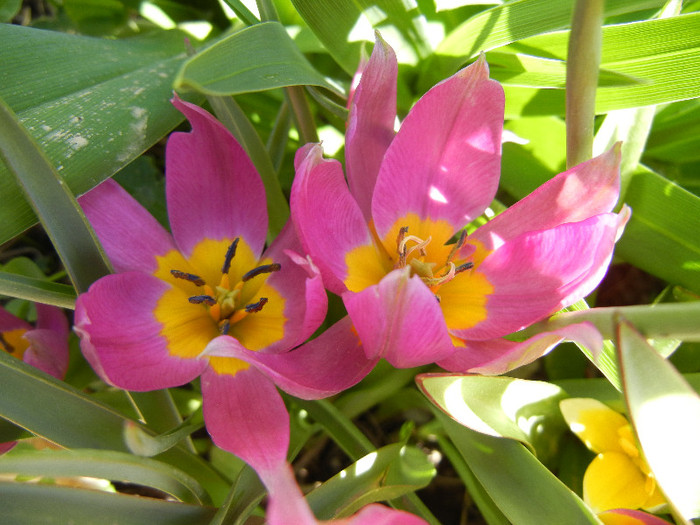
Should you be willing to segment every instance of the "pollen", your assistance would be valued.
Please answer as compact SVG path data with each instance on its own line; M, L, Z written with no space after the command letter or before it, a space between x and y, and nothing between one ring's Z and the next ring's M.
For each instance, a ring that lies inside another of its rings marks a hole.
M414 235L409 235L409 226L402 226L399 230L396 241L398 258L393 268L402 268L409 266L413 274L419 276L430 288L439 300L438 290L440 286L452 280L459 274L473 268L473 263L468 261L455 264L454 260L465 243L467 236L466 231L462 231L456 243L454 243L444 262L440 264L430 259L428 251L428 247L432 240L432 235L424 239Z

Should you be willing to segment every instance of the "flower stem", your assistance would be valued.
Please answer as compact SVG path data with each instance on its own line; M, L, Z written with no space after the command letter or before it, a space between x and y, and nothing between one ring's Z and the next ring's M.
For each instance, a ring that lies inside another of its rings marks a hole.
M567 61L566 100L567 169L592 157L594 120L595 114L595 101L601 52L601 30L604 0L577 0L572 19Z

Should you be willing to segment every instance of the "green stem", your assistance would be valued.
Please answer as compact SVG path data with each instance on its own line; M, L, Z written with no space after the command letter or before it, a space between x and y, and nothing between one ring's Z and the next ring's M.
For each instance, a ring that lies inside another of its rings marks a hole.
M593 149L593 131L595 112L595 101L601 52L601 30L604 0L577 0L573 14L567 59L566 104L567 169L591 158Z
M670 303L660 304L652 307L647 305L595 308L582 311L561 313L546 321L539 322L523 332L523 336L533 335L542 332L549 331L585 321L590 322L597 328L605 339L614 339L616 327L616 316L621 316L632 323L646 338L668 338L699 342L700 338L700 302Z
M319 142L313 115L311 111L310 106L303 89L301 86L293 86L285 89L287 99L292 109L296 126L302 143Z

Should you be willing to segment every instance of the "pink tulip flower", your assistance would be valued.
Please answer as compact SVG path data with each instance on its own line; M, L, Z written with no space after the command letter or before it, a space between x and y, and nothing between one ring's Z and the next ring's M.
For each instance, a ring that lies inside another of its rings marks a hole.
M37 318L36 327L10 313L0 307L0 349L58 379L64 378L68 368L69 358L68 339L69 331L68 322L61 309L53 306L36 303ZM17 442L0 443L0 454L9 451Z
M328 303L317 268L297 253L301 250L293 228L287 226L270 246L264 249L267 232L266 202L263 184L250 159L228 131L205 110L174 97L173 104L190 120L192 132L171 134L166 148L166 194L171 234L117 184L109 180L79 199L117 273L96 281L76 302L75 326L84 355L105 382L127 390L146 391L183 385L201 376L204 420L214 443L252 465L267 486L280 469L287 469L286 456L289 438L289 417L276 386L300 398L311 399L329 396L358 382L371 368L360 348L359 340L345 320L333 326L324 335L300 347L323 321Z
M430 89L412 108L395 134L397 62L393 51L379 36L369 61L361 67L349 107L345 152L347 184L339 161L323 159L321 145L309 143L298 151L291 203L293 221L305 249L320 270L327 289L341 296L369 359L385 358L396 367L412 367L435 362L447 370L501 373L533 360L566 337L600 346L602 340L591 324L579 324L518 343L503 338L585 297L600 282L611 259L613 248L630 212L610 213L619 196L620 146L557 176L468 236L463 228L487 209L498 188L504 111L504 91L496 81L490 80L484 57Z

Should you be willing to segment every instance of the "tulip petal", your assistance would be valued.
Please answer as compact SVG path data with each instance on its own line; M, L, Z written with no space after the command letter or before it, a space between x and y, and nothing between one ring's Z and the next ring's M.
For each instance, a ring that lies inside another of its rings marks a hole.
M55 332L58 337L68 338L69 332L69 327L67 319L65 315L61 309L53 306L40 303L35 303L37 314L37 318L36 327L39 329L46 329Z
M129 272L107 276L95 282L85 294L80 295L76 303L75 330L81 338L81 348L85 357L98 374L108 383L129 390L146 391L182 385L196 378L207 366L206 360L176 357L170 353L166 339L161 335L162 325L154 318L154 311L159 300L171 286L157 278L138 272Z
M669 525L669 522L650 514L641 511L626 509L614 509L598 514L598 518L606 525Z
M208 366L202 375L201 381L203 401L203 414L207 429L217 446L234 454L250 465L258 474L265 484L269 481L271 474L277 472L285 462L289 441L289 417L283 401L272 382L260 372L252 367L233 374L219 374Z
M346 254L357 247L373 245L371 234L360 209L348 189L340 164L334 160L322 159L322 148L318 145L303 150L306 155L301 161L297 155L298 165L291 195L291 212L297 232L305 250L312 256L314 262L320 269L325 286L334 293L341 294L347 289L343 282L348 275L348 266L346 262ZM376 266L381 266L377 258ZM383 274L384 270L376 270Z
M488 78L488 67L481 57L478 61L435 86L418 101L409 113L387 151L378 176L372 202L372 214L379 237L383 238L398 219L408 213L415 213L422 219L447 220L455 231L480 214L489 205L496 193L500 171L501 140L504 112L504 93L499 83Z
M628 216L624 213L618 215L609 213L599 215L578 223L567 223L548 230L524 233L489 254L475 271L483 274L495 290L487 298L486 308L489 315L485 320L470 328L452 331L460 338L470 340L483 340L497 338L519 330L540 319L582 298L593 290L603 277L610 262L615 241Z
M588 398L573 398L560 401L560 408L563 416L570 428L589 449L596 453L609 452L625 453L620 443L620 429L627 426L628 422L623 415L613 410L603 403L597 400Z
M277 291L285 300L283 316L286 320L283 339L262 351L274 353L295 347L307 340L324 320L327 309L327 297L319 270L309 258L298 254L304 251L291 221L289 221L269 248L263 255L263 259L270 259L282 265L281 271L271 274L266 283Z
M563 223L578 222L593 216L611 211L618 199L620 188L620 143L605 153L554 177L527 196L487 223L479 228L469 238L478 241L488 250L495 249L524 232L549 229Z
M0 307L0 333L9 331L14 330L32 330L33 328L31 324Z
M627 455L617 452L606 452L599 455L593 460L584 474L583 483L583 496L586 503L595 513L618 508L630 508L635 509L643 506L649 496L645 490L646 482L646 477Z
M265 476L261 477L269 492L269 501L266 513L266 524L271 525L285 525L289 524L300 525L315 525L319 523L316 519L306 501L295 479L293 471L288 464L280 465L278 470Z
M363 212L366 222L371 221L371 202L375 184L382 160L394 136L394 122L396 118L397 62L393 49L377 34L373 51L369 61L357 72L354 82L359 81L350 101L346 134L345 161L348 183L351 192Z
M444 360L437 362L440 367L452 372L465 372L489 375L499 375L530 363L549 352L553 348L564 340L569 340L579 342L593 351L602 347L602 337L595 327L590 323L580 323L567 326L557 330L538 334L522 342L515 342L503 339L496 339L484 341L464 341L464 346L457 345L453 355Z
M183 101L176 96L172 100L173 104L185 115L192 125L192 131L188 133L178 132L171 134L166 147L166 193L171 230L180 250L188 258L192 250L203 238L218 240L240 237L246 241L256 255L261 253L267 233L267 211L264 187L259 175L246 153L225 127L210 114L198 106Z
M79 202L112 264L116 272L137 271L152 273L157 269L157 257L176 249L171 236L150 213L113 180L108 179L81 197Z
M69 362L69 354L67 333L62 338L57 332L47 329L34 329L26 332L24 336L31 344L24 353L23 357L23 361L59 379L63 379L67 371Z
M316 338L289 352L274 354L251 351L245 348L233 338L224 336L214 339L207 347L205 354L209 356L229 357L238 359L251 364L270 378L283 390L297 397L305 399L319 399L333 395L356 384L370 372L377 360L367 360L362 350L360 341L353 329L350 319L346 316Z
M394 366L400 368L419 366L446 358L454 351L440 306L437 299L418 276L409 277L409 272L406 268L392 271L377 285L371 286L359 293L346 292L343 296L345 305L364 347L368 359L385 358Z

